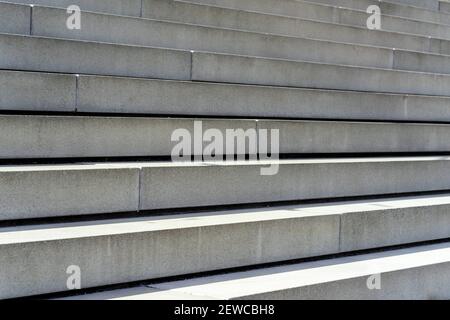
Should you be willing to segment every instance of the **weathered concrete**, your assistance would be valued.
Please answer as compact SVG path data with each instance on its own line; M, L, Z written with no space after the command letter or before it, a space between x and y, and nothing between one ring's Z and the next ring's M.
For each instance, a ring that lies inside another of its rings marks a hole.
M441 151L450 150L450 126L446 125L414 124L390 123L350 122L334 122L286 121L258 120L258 129L278 129L280 134L280 153L334 153L381 152L410 152Z
M75 111L76 97L76 77L72 75L9 71L2 70L0 73L0 110L22 110L45 111Z
M284 0L281 6L277 0L265 0L262 5L253 1L241 1L238 5L235 0L218 1L216 0L189 0L188 2L211 4L223 7L272 14L278 14L305 19L314 20L362 27L366 27L368 15L366 11L367 7L362 10L355 10L339 7L330 6L299 1ZM386 31L401 32L418 35L429 36L446 39L449 39L450 26L418 20L407 19L397 16L389 15L381 9L382 30Z
M412 6L422 11L429 10L433 10L430 12L436 12L439 8L439 1L437 0L426 1L418 0L390 0L386 2L392 6L396 6L401 8L404 10L408 9L408 6ZM340 6L365 10L368 6L373 4L373 1L369 0L315 0L315 2ZM382 1L384 2L380 4L382 4L386 1Z
M350 43L364 44L401 49L439 53L445 54L450 53L441 48L441 43L447 43L449 40L440 40L423 36L401 33L369 30L365 27L348 26L284 16L264 14L256 12L244 11L176 1L158 0L143 0L143 16L148 18L172 20L181 22L261 32L272 33L297 37L304 37Z
M7 0L10 2L22 4L31 4L65 8L69 7L71 5L77 5L83 10L98 12L102 12L121 15L140 16L141 8L141 0Z
M312 256L335 252L338 248L339 217L332 214L318 215L294 213L282 209L268 212L250 211L243 211L161 217L65 224L57 226L51 225L42 225L33 227L5 228L0 231L0 260L2 267L0 271L0 298L14 297L67 290L66 283L68 276L65 271L70 264L80 266L83 288L176 275L275 261L302 256ZM24 257L35 263L24 263Z
M170 156L172 150L176 143L171 141L172 134L176 129L184 128L190 132L192 136L191 150L194 154L194 119L145 118L117 117L81 117L21 115L17 116L0 116L0 158L16 159L21 158L106 157L129 156ZM256 128L256 122L243 120L212 120L202 119L203 132L211 128L219 129L225 137L226 129L243 129ZM247 153L256 154L256 146L250 150L247 145ZM218 154L226 154L225 150L217 150ZM209 143L203 142L204 147Z
M64 272L69 265L78 265L82 270L82 288L95 286L210 270L292 259L346 251L354 242L358 249L369 248L379 245L391 245L450 236L449 215L450 198L448 194L443 195L316 204L258 209L251 209L165 216L85 222L3 228L0 233L0 256L9 257L11 251L14 258L5 262L0 274L3 283L7 283L0 296L5 297L29 295L39 293L66 291L67 276ZM33 272L22 272L27 268L35 268L34 264L19 267L25 254L39 262ZM23 276L15 276L21 269ZM424 221L427 216L431 222Z
M190 53L186 51L122 45L45 38L14 35L0 34L0 53L3 57L0 61L0 68L7 69L58 72L129 76L142 77L163 78L185 80L190 78Z
M450 86L450 75L424 73L382 69L366 68L294 61L253 57L194 52L192 63L192 80L249 84L317 88L381 92L436 95L448 95Z
M103 168L95 165L53 165L43 166L37 165L33 166L0 166L0 192L2 196L0 202L0 220L19 219L42 217L76 215L118 211L136 211L138 200L138 170L124 166Z
M165 115L172 114L220 116L308 118L345 119L450 121L449 97L440 97L337 91L315 90L290 88L221 84L137 79L111 77L79 76L78 110L85 112L104 112L161 114Z
M291 160L248 162L207 162L195 165L186 163L168 165L158 164L142 165L140 206L141 210L152 209L171 208L250 203L261 203L275 201L300 200L339 197L440 190L450 189L450 183L447 178L450 173L449 157L401 158L362 158ZM261 175L261 168L278 163L279 170L277 175Z
M315 1L313 2L294 0L283 0L281 6L279 0L248 0L244 1L234 0L183 0L183 2L187 2L213 5L237 9L284 15L304 18L313 20L317 20L333 22L339 22L339 14L344 11L351 11L353 16L360 17L364 12L365 16L364 22L367 18L366 8L375 3L371 0L365 1L358 0L354 1L344 0ZM435 23L450 24L450 15L441 12L433 11L415 7L401 5L394 3L384 1L376 3L380 8L383 17L387 17L388 15L407 18ZM356 20L360 26L362 20ZM444 4L443 2L440 7L443 8Z
M330 299L337 300L358 299L450 299L450 246L448 242L443 244L423 246L405 249L310 262L239 272L154 284L148 287L142 286L133 288L102 292L95 294L71 297L67 299L101 299L133 300L184 299L189 295L196 299L219 299L223 300L250 299L310 299L319 300ZM369 290L367 284L369 277L380 274L381 289L377 290Z
M69 30L60 26L65 23L67 16L66 12L60 9L40 7L34 7L33 12L33 35L107 42L191 50L227 53L311 61L336 63L341 64L391 68L393 64L393 51L388 49L300 38L280 36L234 30L198 26L194 25L128 17L124 17L83 12L83 27L79 30Z
M30 23L31 13L31 9L29 6L25 6L6 3L0 2L0 28L1 32L10 33L29 34L31 22Z

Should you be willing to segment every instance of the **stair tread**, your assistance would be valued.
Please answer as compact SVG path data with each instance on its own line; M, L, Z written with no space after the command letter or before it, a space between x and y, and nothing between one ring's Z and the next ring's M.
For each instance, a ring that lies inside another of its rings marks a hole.
M165 216L153 216L100 220L77 222L70 222L6 227L0 228L0 245L34 242L116 235L188 228L197 228L220 225L247 223L308 217L334 215L340 215L348 213L366 212L383 210L395 210L407 208L436 206L450 204L450 193L443 194L400 197L369 200L338 201L322 204L311 204L282 206L266 208L244 209L221 211L212 211L200 213L190 213Z

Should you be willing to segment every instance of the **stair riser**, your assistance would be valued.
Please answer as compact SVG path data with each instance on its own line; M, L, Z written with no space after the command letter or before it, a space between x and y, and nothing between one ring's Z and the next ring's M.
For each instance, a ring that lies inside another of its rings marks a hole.
M297 87L320 88L346 90L399 93L439 95L448 95L448 89L450 85L450 79L449 75L404 72L389 70L362 68L352 68L344 66L308 63L295 61L262 59L249 57L210 54L197 52L193 54L192 80L248 84L269 85ZM407 65L411 61L417 61L414 55L407 54L398 56L397 66Z
M191 54L187 51L179 51L162 49L83 42L9 35L3 34L0 38L0 52L3 58L0 63L0 68L7 69L54 72L79 73L126 76L188 80L190 76L190 70Z
M107 213L115 211L138 211L139 173L138 169L131 169L87 170L34 171L4 172L0 173L0 189L3 196L0 205L2 209L0 220L77 215L89 213Z
M449 163L437 161L432 163L422 162L409 163L405 162L326 164L281 165L277 175L260 175L261 166L222 166L187 168L144 168L141 177L141 197L140 206L142 210L153 209L248 203L256 203L272 201L302 200L320 198L326 198L382 194L450 189L450 184L446 178L447 171L450 171ZM364 180L360 177L371 177ZM206 182L203 177L209 177Z
M0 71L0 110L62 111L132 113L168 115L191 115L261 117L348 119L427 121L450 121L449 98L405 95L390 95L363 93L248 86L137 79L110 77L80 76L78 80L78 91L76 83L78 79L73 75L4 71Z
M102 77L86 77L80 76L78 99L78 110L86 112L119 112L161 114L174 114L224 116L305 118L396 120L450 121L449 98L402 95L388 95L364 93L311 90L250 86L211 84Z
M200 120L190 119L120 118L82 117L16 116L2 116L0 120L0 159L55 158L166 156L170 157L179 140L172 141L172 136L177 129L186 129L190 134L191 155L201 155L203 151L194 149L194 142L199 141L204 150L211 143L203 137L208 129L218 129L223 137L223 150L216 150L218 156L226 154L227 130L232 130L238 134L241 140L245 142L245 154L258 154L257 140L253 144L245 139L245 134L255 133L260 135L260 130L268 130L269 135L273 130L278 130L281 139L277 140L280 154L317 153L429 152L450 151L450 125L421 125L333 122L283 121ZM195 121L202 126L201 132L194 132ZM235 154L243 154L235 146Z

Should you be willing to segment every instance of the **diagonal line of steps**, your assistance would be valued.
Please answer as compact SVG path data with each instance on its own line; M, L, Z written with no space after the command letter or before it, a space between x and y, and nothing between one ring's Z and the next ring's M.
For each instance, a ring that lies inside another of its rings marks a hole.
M83 288L137 281L149 279L303 258L450 237L449 214L450 198L448 194L393 198L384 199L289 206L258 209L248 209L165 216L36 225L5 228L0 229L0 259L8 259L1 262L4 267L0 271L0 280L5 284L0 291L1 298L64 291L66 283L65 269L70 265L78 265L83 273ZM30 263L22 264L25 255ZM34 283L34 287L26 286L30 282Z

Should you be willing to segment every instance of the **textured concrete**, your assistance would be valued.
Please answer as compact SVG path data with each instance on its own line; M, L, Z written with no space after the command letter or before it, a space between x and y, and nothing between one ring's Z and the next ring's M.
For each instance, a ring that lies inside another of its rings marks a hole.
M369 30L365 27L348 26L323 22L276 15L260 14L262 13L230 9L175 1L159 0L143 0L143 16L149 18L172 20L182 22L229 28L287 35L297 37L304 37L351 43L363 44L418 51L425 51L446 54L450 52L440 48L442 44L450 41L401 33Z
M194 52L192 63L192 80L235 83L284 86L332 89L400 93L440 95L449 95L450 76L446 75L426 73L344 66L275 59Z
M27 6L18 5L5 3L0 2L0 31L3 32L8 33L29 34L30 30L30 26L31 8Z
M64 271L69 265L76 264L82 269L82 288L95 286L210 270L341 252L348 250L350 243L356 243L359 249L383 245L391 245L450 236L449 215L450 198L448 194L443 195L303 205L258 209L251 209L126 219L3 228L0 232L0 256L9 257L10 252L14 252L13 258L4 263L0 275L1 282L9 284L0 291L2 297L60 291L66 291L65 284L67 277ZM39 262L33 272L24 272L25 268L35 268L35 264L19 267L25 254L29 258ZM22 277L14 275L22 269Z
M449 299L450 295L450 247L449 243L439 244L361 255L252 270L156 284L147 287L143 286L80 296L70 297L68 299L156 300L161 299L185 299L190 296L194 299L202 298L207 299L235 300L240 299L311 299L318 300L331 299L335 300L357 299ZM379 290L368 290L367 283L369 277L380 274L381 286Z
M114 112L160 114L175 114L221 116L308 118L345 119L450 121L449 97L439 97L355 92L347 92L274 87L167 81L110 77L79 76L78 110L86 112Z
M311 61L336 63L341 64L391 68L393 64L393 51L389 49L371 47L308 39L270 35L257 33L207 27L153 20L107 15L83 12L83 27L78 31L61 28L68 16L64 10L36 6L33 10L33 35L107 42L191 50L227 53Z
M80 157L149 156L170 156L176 142L171 142L171 135L177 128L185 128L194 135L194 119L161 119L155 118L89 117L37 116L0 116L0 158L47 158ZM204 131L210 128L219 129L225 137L226 129L243 129L256 128L256 121L234 120L205 120L201 121ZM250 150L247 146L247 152L256 153L256 147ZM225 150L221 151L217 150L218 154L226 154ZM191 146L193 152L194 136ZM205 141L204 146L208 145Z
M392 6L396 6L404 10L408 9L408 6L413 6L422 11L426 11L423 9L432 10L431 12L436 12L439 8L439 0L422 1L424 0L390 0L386 2ZM375 4L370 0L315 0L315 2L334 5L337 6L342 6L346 7L359 9L364 10L370 5ZM382 4L386 1L384 1L380 4Z
M329 153L362 152L407 152L440 151L450 150L450 126L446 125L414 124L395 123L341 122L281 121L259 120L258 129L278 129L280 133L280 153L311 153L316 152Z
M238 5L235 0L226 0L225 2L216 0L189 0L188 2L211 4L223 7L253 11L272 14L278 14L312 20L316 20L341 24L357 26L365 28L368 16L366 10L368 6L363 10L353 10L319 4L315 5L312 3L297 1L283 1L283 5L279 5L279 1L275 0L267 0L263 1L263 5L254 1L241 1ZM396 16L388 15L381 8L382 30L386 31L403 32L410 34L438 37L438 38L449 39L450 26L416 20L407 19Z
M103 168L93 165L80 165L76 166L64 165L38 166L0 166L0 192L2 196L0 203L0 220L33 218L41 217L88 214L117 211L137 211L138 195L138 170L125 167L113 167Z
M108 44L34 37L14 35L0 34L0 52L2 56L0 63L0 68L7 69L57 72L112 75L144 77L178 79L183 80L189 79L191 57L189 52L176 50Z
M450 173L449 157L415 157L413 158L378 158L283 160L276 162L280 167L277 175L260 175L261 168L275 163L271 161L222 163L224 162L205 163L196 165L188 164L167 165L157 164L150 166L142 165L140 209L154 209L249 203L260 203L272 201L303 200L310 199L397 193L450 189L450 183L447 178Z
M69 265L76 265L81 268L82 288L175 275L281 260L288 258L312 256L336 252L338 245L339 217L332 214L319 215L296 213L281 209L267 212L254 211L189 215L80 223L13 228L3 228L0 232L0 260L2 267L0 271L0 298L14 297L67 290L66 283L68 275L64 272ZM24 263L25 258L35 263Z
M76 77L71 75L8 71L2 70L0 73L0 110L23 110L46 111L75 111L76 97Z
M139 118L127 117L86 117L6 115L0 117L0 158L6 159L23 158L104 157L127 156L170 156L173 148L178 143L170 141L172 134L176 129L183 128L189 131L192 136L191 151L196 154L202 154L194 150L194 119ZM347 122L240 120L224 120L202 119L203 132L199 136L201 140L205 131L210 128L219 129L225 138L227 129L233 130L244 129L262 129L278 129L280 134L280 153L334 153L389 152L436 152L450 150L450 125L442 125L389 123ZM247 141L246 153L257 153L256 146L251 149ZM217 150L218 155L226 154L225 150ZM206 147L209 143L204 141L202 146Z
M339 15L344 11L351 11L351 16L358 17L357 23L362 26L360 18L362 14L366 15L365 22L367 18L366 8L375 3L371 0L365 1L358 0L354 1L350 0L340 0L316 1L312 2L295 0L283 0L281 6L279 0L248 0L244 1L234 0L183 0L186 2L216 5L236 9L247 10L298 17L315 20L339 22ZM384 18L389 15L436 23L449 24L450 20L450 15L438 12L410 6L406 6L384 1L376 3L380 8ZM444 6L445 2L441 2L441 10Z
M102 12L121 15L139 16L141 11L141 0L8 0L8 2L23 4L31 4L48 6L55 7L66 8L72 5L77 5L83 10L98 12Z

